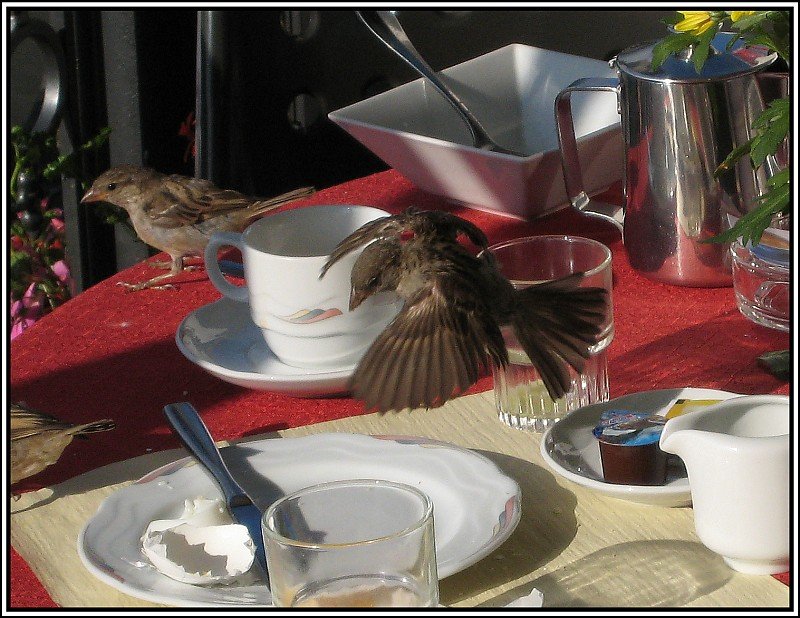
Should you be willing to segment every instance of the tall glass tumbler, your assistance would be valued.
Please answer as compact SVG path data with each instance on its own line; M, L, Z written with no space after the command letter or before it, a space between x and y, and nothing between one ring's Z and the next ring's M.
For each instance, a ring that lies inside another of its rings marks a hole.
M379 480L348 480L315 485L280 499L267 510L262 521L273 603L279 607L432 607L438 606L438 585L434 536L433 505L429 497L415 488L403 484Z
M603 243L582 237L562 235L544 235L516 239L498 244L489 248L496 256L502 273L519 289L533 284L561 278L577 272L584 272L586 275L581 285L585 287L602 287L608 291L606 315L599 342L590 349L591 354L581 374L569 367L572 387L563 397L555 401L551 399L538 373L523 350L510 327L504 327L503 334L511 362L506 367L493 369L495 400L499 418L509 426L536 432L543 431L571 411L585 405L608 400L609 393L606 350L615 336L611 298L612 282L611 253Z

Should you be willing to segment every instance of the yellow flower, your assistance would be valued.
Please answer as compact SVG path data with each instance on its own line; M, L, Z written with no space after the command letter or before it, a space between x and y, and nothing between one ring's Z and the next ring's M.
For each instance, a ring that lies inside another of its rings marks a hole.
M755 14L757 11L730 11L729 14L732 21L736 22L741 19Z
M689 32L695 36L699 36L717 23L709 11L680 11L684 19L673 26L677 32Z

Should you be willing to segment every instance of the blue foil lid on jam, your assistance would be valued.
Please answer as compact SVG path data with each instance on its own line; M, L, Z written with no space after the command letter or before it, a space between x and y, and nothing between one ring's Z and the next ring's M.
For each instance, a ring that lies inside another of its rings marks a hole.
M658 442L666 419L662 416L653 414L612 409L602 413L599 422L593 431L593 435L599 440L608 443L623 446L644 446Z

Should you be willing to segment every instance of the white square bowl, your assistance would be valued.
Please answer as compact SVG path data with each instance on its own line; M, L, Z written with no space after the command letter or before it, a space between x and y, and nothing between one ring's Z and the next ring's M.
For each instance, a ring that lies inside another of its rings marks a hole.
M423 77L328 114L330 119L420 188L469 207L528 220L569 204L565 190L553 108L557 93L577 79L585 77L616 77L616 73L606 62L519 44L511 44L442 71L455 91L499 144L518 152L531 153L525 158L473 148L469 131L457 113ZM616 97L607 92L589 92L572 95L572 106L585 187L589 193L599 192L623 177L623 149Z

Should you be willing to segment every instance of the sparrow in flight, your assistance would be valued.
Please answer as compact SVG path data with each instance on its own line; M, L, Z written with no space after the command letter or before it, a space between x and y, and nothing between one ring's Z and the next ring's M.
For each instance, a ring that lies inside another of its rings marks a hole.
M330 266L351 251L366 245L351 272L350 311L377 292L394 291L405 301L403 309L371 345L357 366L351 380L351 392L369 408L382 412L422 407L437 407L468 389L491 364L504 367L510 361L501 329L509 326L540 375L553 401L563 396L571 387L568 365L580 373L589 355L589 347L597 342L606 311L607 293L602 287L580 287L583 272L517 290L501 272L484 233L471 223L447 212L411 210L369 222L344 239L329 256L320 276L324 276ZM457 238L461 233L482 250L476 257Z

